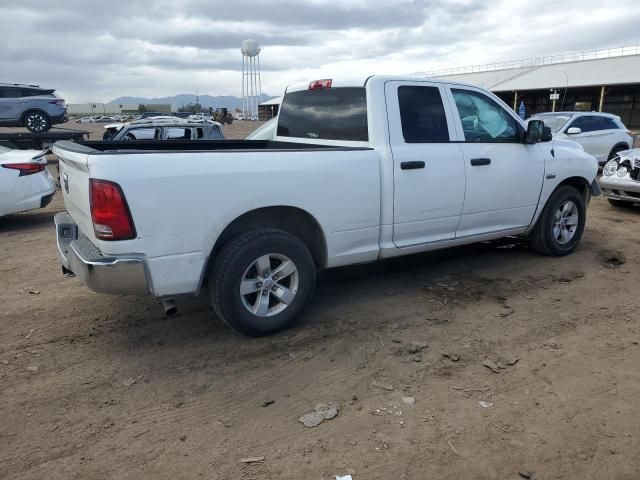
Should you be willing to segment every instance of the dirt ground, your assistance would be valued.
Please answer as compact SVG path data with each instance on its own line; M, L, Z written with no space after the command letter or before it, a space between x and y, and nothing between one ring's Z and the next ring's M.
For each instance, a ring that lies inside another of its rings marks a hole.
M48 209L0 218L0 405L0 479L331 479L349 473L356 479L640 479L640 320L638 316L640 209L615 210L601 197L591 203L584 239L575 254L561 259L536 256L521 240L510 239L322 273L313 303L295 329L268 338L252 339L236 335L212 315L205 298L181 299L177 316L166 317L156 299L99 295L88 290L75 278L63 278L57 262L52 216L64 208L58 194ZM320 402L339 402L339 415L309 429L297 420Z

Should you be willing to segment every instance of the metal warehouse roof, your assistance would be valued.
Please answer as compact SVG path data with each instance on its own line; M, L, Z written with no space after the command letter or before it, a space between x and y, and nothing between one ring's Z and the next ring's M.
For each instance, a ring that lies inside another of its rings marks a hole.
M276 97L264 102L259 105L263 106L274 105L279 105L282 103L283 97L284 96L279 96L281 97Z
M640 83L640 47L626 47L619 49L612 49L574 54L493 65L467 67L445 71L428 72L428 76L440 78L458 82L474 84L495 91L515 91L554 88L630 84Z

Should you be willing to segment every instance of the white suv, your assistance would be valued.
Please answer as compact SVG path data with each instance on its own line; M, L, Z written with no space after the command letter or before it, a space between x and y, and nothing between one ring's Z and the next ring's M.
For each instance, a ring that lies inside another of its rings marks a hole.
M542 120L552 131L554 138L560 138L569 139L578 143L583 147L585 151L595 157L602 166L619 152L633 147L633 139L628 130L617 115L597 112L556 112L554 113L542 113L531 116L528 120Z

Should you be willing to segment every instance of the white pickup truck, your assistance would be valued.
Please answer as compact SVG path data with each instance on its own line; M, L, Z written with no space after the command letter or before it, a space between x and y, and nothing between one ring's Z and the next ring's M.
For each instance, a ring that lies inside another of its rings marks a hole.
M59 157L62 188L67 212L55 215L60 262L65 272L72 272L94 291L121 294L148 294L167 299L206 292L217 315L243 334L259 336L290 327L313 294L316 270L354 264L513 235L528 235L533 250L556 257L572 252L582 236L590 195L599 195L596 160L571 141L551 140L551 133L537 120L527 126L495 95L474 86L410 77L371 76L360 81L320 80L288 87L280 108L276 141L100 142L56 142L53 152Z

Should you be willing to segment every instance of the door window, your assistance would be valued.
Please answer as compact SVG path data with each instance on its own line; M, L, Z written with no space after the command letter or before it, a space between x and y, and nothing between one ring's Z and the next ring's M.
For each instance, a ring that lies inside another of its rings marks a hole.
M582 116L578 118L571 124L569 128L574 127L580 128L583 133L610 129L606 121L607 120L605 117L593 116Z
M124 140L150 140L159 138L159 129L155 128L139 128L129 130L124 136Z
M517 122L509 113L497 103L485 95L471 90L451 89L462 124L466 142L494 143L503 142L520 143L520 133Z
M191 128L177 128L166 128L166 139L170 140L171 139L178 139L191 140Z
M450 141L446 116L440 92L437 87L417 86L399 86L398 91L398 97L400 112L403 136L406 143L444 143Z

